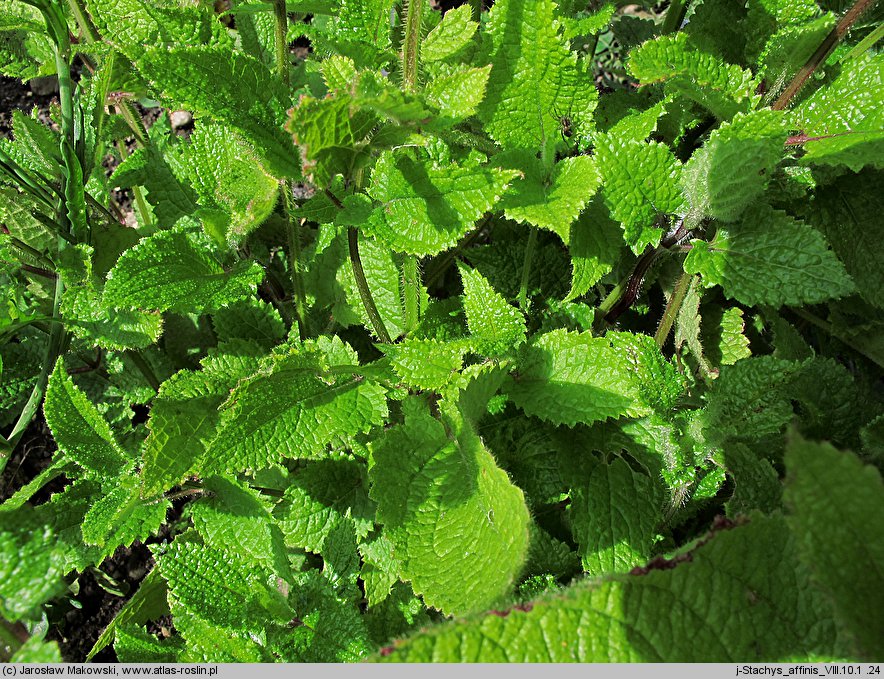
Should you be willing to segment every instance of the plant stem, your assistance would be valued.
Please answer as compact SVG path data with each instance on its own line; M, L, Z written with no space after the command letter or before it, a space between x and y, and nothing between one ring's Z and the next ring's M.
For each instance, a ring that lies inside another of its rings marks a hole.
M478 22L481 20L481 14L483 10L483 4L482 0L469 0L469 5L471 9L472 20Z
M685 272L683 272L678 280L671 296L667 304L662 318L655 334L654 339L658 347L662 348L665 344L683 301L690 285L692 275Z
M289 266L293 289L293 301L296 320L301 341L306 340L309 335L307 324L306 295L301 268L301 220L294 213L292 180L290 180L282 183L281 188L284 200L286 219L286 229L288 244Z
M133 199L142 225L148 226L151 224L150 213L140 186L136 185L132 187ZM116 145L122 160L125 160L129 155L124 143L122 140L117 140Z
M289 85L289 65L287 36L288 26L288 20L285 0L273 0L273 4L275 21L275 53L277 74L285 85Z
M406 12L405 31L402 48L402 61L403 83L404 90L408 93L413 93L417 90L419 61L419 50L422 8L424 0L405 0ZM405 333L411 332L418 325L419 317L420 281L420 268L417 258L406 254L403 266L403 291L405 314Z
M36 383L12 430L7 438L10 449L10 453L0 456L0 473L4 469L12 450L14 449L24 432L38 411L43 399L48 382L49 376L63 350L66 337L64 325L59 322L51 325L46 354ZM60 276L56 281L53 309L53 319L59 318L61 301L64 289L64 284Z
M823 64L828 56L860 16L870 7L874 4L875 0L857 0L827 36L786 88L780 95L771 107L774 110L783 110L800 90L817 68Z
M884 23L879 25L860 42L846 55L841 59L841 63L845 63L862 55L884 36Z
M531 270L537 239L537 229L534 227L529 227L529 236L525 251L519 291L517 300L520 308L524 311L527 311L527 296Z
M454 247L446 251L439 259L435 260L429 269L429 273L425 276L425 283L428 288L432 287L456 259L457 255L467 249L482 233L490 220L490 215L486 215L484 219L465 237Z
M11 658L21 647L30 638L26 628L19 622L12 623L0 617L0 645L8 647L9 651L8 658L5 653L0 658L4 662L8 662Z
M358 248L358 232L354 227L348 227L348 242L351 265L361 300L375 333L382 343L391 344L391 339L373 299L362 265Z
M44 254L25 243L14 236L8 235L8 243L13 247L41 264L46 269L53 270L55 265Z
M125 355L130 359L154 391L158 392L160 388L161 383L154 372L152 368L139 350L131 349L125 351Z
M20 269L24 272L51 280L56 280L58 277L55 272L45 269L25 264L21 264Z
M404 317L406 334L412 332L417 326L419 322L420 304L420 267L417 257L413 256L406 256L402 267L403 277Z
M100 41L100 35L92 22L81 0L67 0L67 3L81 31L86 42L92 43Z
M417 90L418 72L418 58L423 0L404 0L407 7L405 30L402 49L402 66L404 90L409 93L413 93Z
M832 324L801 308L790 308L791 312L797 316L811 323L833 337L864 356L875 363L879 366L884 367L884 352L882 352L875 346L874 341L867 341L863 335L858 335L854 337L849 337L837 329Z
M661 34L664 35L677 31L680 27L687 9L687 2L684 0L672 0L666 12L661 28Z

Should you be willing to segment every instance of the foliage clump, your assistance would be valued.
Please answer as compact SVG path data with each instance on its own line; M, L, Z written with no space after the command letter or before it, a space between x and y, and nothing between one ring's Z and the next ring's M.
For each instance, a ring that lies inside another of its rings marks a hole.
M9 468L30 423L43 416L59 449L38 476L12 486L0 507L0 656L22 661L59 660L56 635L87 571L112 591L117 584L100 567L123 546L149 544L155 564L92 648L90 657L110 645L122 661L772 661L881 659L884 622L882 462L884 449L881 175L884 165L880 10L809 0L672 2L663 15L564 0L498 0L486 11L476 1L443 14L422 0L329 0L213 3L133 0L8 0L0 5L0 72L24 80L57 74L60 94L48 128L33 115L13 113L13 138L0 141L0 471ZM165 113L147 129L135 104L191 111L196 122L190 135L177 135ZM156 637L151 624L170 615L173 633ZM116 188L135 206L126 226ZM293 42L312 48L306 59L293 59Z

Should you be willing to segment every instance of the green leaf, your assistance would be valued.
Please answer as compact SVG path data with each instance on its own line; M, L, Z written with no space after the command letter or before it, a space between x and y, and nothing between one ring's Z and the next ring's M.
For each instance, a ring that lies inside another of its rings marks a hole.
M471 9L467 4L447 11L441 21L421 42L421 60L428 63L448 59L455 55L470 43L479 24L471 19Z
M857 383L856 375L832 358L815 357L803 361L799 370L788 386L789 396L795 404L799 416L798 430L805 437L821 440L827 440L838 446L855 446L859 443L858 430L870 412L880 412L880 406L871 404L871 395Z
M2 186L0 191L0 217L12 236L17 238L40 252L53 251L57 249L56 236L39 217L46 216L45 212L46 208L29 194L22 192L10 187Z
M91 19L105 41L136 61L147 49L160 47L164 49L181 44L210 44L213 38L221 39L223 33L212 12L203 7L164 7L162 2L159 7L154 3L147 4L141 0L87 0L86 4Z
M725 123L711 134L706 144L694 154L684 168L682 180L686 197L692 208L700 214L729 222L737 220L746 208L752 205L764 191L771 171L782 157L787 131L782 112L765 109L746 114L737 114L730 123Z
M457 66L449 68L440 69L433 79L424 87L424 94L427 102L438 109L443 115L455 119L462 119L474 115L484 97L491 67L471 68L464 66Z
M215 434L220 417L218 409L227 396L235 381L228 383L205 374L181 371L164 382L152 405L150 419L148 423L149 431L143 447L141 472L144 496L149 497L170 489L182 481L189 474L201 471L206 459L206 447Z
M611 342L613 349L628 362L637 384L643 401L665 417L674 412L678 401L684 391L685 386L683 378L675 364L668 361L650 335L610 331L606 335L606 339Z
M468 349L465 342L442 342L432 339L408 339L397 344L379 346L382 352L390 358L394 370L404 384L418 389L438 391L449 384L463 366L463 358Z
M82 265L82 270L76 278L65 280L66 285L62 299L61 312L74 336L92 340L101 347L108 349L124 350L130 348L144 348L156 343L161 333L163 320L160 314L132 309L115 309L103 305L100 294L96 291L92 269L92 247L80 245L75 248L67 248L66 253L79 255L77 264Z
M602 5L601 8L593 13L585 12L579 12L577 18L564 17L565 29L565 37L570 40L581 37L599 34L607 28L617 8L614 3L609 2Z
M729 0L703 0L702 4L692 3L689 8L687 16L688 21L683 29L690 37L691 42L704 52L719 55L725 62L736 63L743 61L747 37L744 21L746 16L746 6L742 3L734 3Z
M291 139L282 130L289 104L288 95L281 83L259 62L250 56L218 47L195 47L150 50L138 60L138 66L172 105L206 116L237 129L251 143L269 172L278 177L300 177L300 167Z
M677 213L681 210L683 200L679 183L682 168L679 162L666 145L656 142L645 143L605 134L597 134L596 160L603 179L603 195L613 218L621 222L626 242L635 253L641 253L647 245L657 245L664 231L656 222L658 216Z
M20 342L0 345L0 353L3 357L4 369L0 381L0 424L5 426L13 422L29 397L40 374L45 355L44 343L37 338L24 336Z
M240 556L251 562L260 564L268 571L290 581L291 573L282 532L271 516L268 503L264 502L259 494L250 488L224 477L214 476L205 480L203 486L208 496L193 503L191 513L194 527L208 546L222 550L236 544Z
M884 269L879 265L884 258L884 221L880 218L884 211L884 196L879 188L884 180L884 172L867 170L855 175L846 175L829 185L819 188L816 193L807 219L823 232L865 300L879 308L884 308Z
M457 615L486 608L506 595L522 565L528 543L528 512L521 492L497 466L477 435L465 424L443 415L443 422L431 417L425 401L413 400L406 403L406 423L390 430L373 446L374 465L369 473L372 484L371 495L378 503L378 517L394 545L395 555L402 565L402 574L429 606Z
M190 138L190 144L182 148L180 163L199 199L201 209L196 216L203 216L204 224L209 220L227 241L240 242L269 217L276 205L279 192L278 181L264 169L254 149L230 126L201 121Z
M769 460L742 443L728 443L724 449L724 461L727 471L734 478L735 491L726 506L729 516L759 510L768 514L781 508L782 488L778 474Z
M524 342L527 330L524 316L520 310L510 305L502 295L496 291L479 271L460 264L458 265L464 290L464 306L469 330L479 353L492 356L502 354Z
M118 546L128 547L136 540L142 541L155 534L165 521L167 511L172 505L165 499L146 501L141 498L139 480L137 476L125 474L120 477L106 483L103 487L103 494L90 508L84 516L82 526L83 541L87 544L102 547L102 556L110 556Z
M246 632L262 628L276 619L287 622L291 617L290 610L281 592L277 591L262 568L235 553L218 549L179 538L157 555L157 563L161 574L168 583L170 602L174 601L173 610L178 606L197 615L207 622L230 630Z
M397 251L420 256L436 254L453 246L468 232L479 218L496 204L504 190L517 173L513 171L479 166L477 162L471 161L464 165L435 163L427 160L416 160L405 153L384 152L378 160L372 173L370 195L383 205L376 209L373 217L372 232Z
M382 533L375 538L362 543L359 548L363 563L360 577L363 581L366 600L369 608L374 607L388 598L393 590L394 586L399 580L400 565L394 556L394 544ZM409 586L408 593L413 594Z
M517 372L508 382L505 388L514 403L528 414L556 424L563 424L572 427L579 423L587 424L623 416L640 416L647 411L641 403L639 387L626 353L615 350L606 338L594 338L591 334L555 330L535 338L524 351L524 357Z
M397 582L391 591L391 595L378 604L369 607L364 616L365 622L376 648L392 639L429 624L431 620L426 608L420 598L415 596L408 585Z
M793 26L801 26L820 12L815 0L748 0L746 15L742 23L742 28L746 36L746 57L754 60L762 50L769 39L778 29Z
M725 659L731 662L776 662L784 658L839 657L834 650L835 630L824 602L810 589L806 574L796 563L795 549L784 521L780 517L768 518L758 516L748 524L710 534L693 549L634 574L589 581L526 604L433 627L384 649L372 659L399 662L704 662Z
M569 116L577 136L589 133L597 96L594 88L584 86L588 76L584 66L570 50L556 15L556 4L551 0L498 0L490 10L483 37L483 62L492 64L487 94L479 110L479 116L490 136L505 149L545 149L556 146L560 139L560 116Z
M745 326L743 315L743 310L737 307L733 307L724 310L720 313L708 315L706 319L716 325L712 329L713 342L711 346L707 343L710 358L715 365L733 365L738 361L752 355L749 345L749 339L743 334Z
M825 15L799 25L786 25L771 36L759 58L759 75L765 79L767 93L776 93L782 90L799 69L807 63L817 49L824 41L837 22L836 16L830 12Z
M47 76L55 73L52 42L45 34L43 24L38 20L21 28L0 31L0 72L9 77L27 81L40 76Z
M322 553L327 536L344 521L351 520L355 526L356 534L360 537L365 537L374 525L374 505L368 497L367 480L365 465L357 461L340 458L312 461L292 475L282 500L273 510L274 517L283 531L286 544L290 547L300 547L312 552Z
M358 434L383 423L387 413L385 393L381 387L348 373L347 368L359 364L356 354L336 337L329 341L323 338L317 343L280 347L256 374L238 384L223 407L220 428L208 451L209 468L221 470L259 469L287 458L314 459L323 456L326 446L338 437ZM325 372L339 365L346 370L339 372Z
M159 311L200 312L218 308L254 294L264 274L258 264L242 261L227 271L212 254L206 238L200 234L177 231L162 231L144 239L133 249L123 254L109 274L103 296L104 304L114 307L131 307Z
M53 436L62 454L83 468L87 475L99 478L118 476L133 464L117 443L108 424L95 407L73 382L66 372L63 360L59 359L49 379L44 406L44 414Z
M271 630L271 644L276 655L290 662L354 662L360 660L370 652L370 645L364 621L359 609L354 603L340 597L331 583L315 569L301 574L295 586L292 604L298 619L302 624L292 628L288 626Z
M718 439L731 438L738 440L758 440L766 436L780 432L792 418L794 413L786 389L790 380L799 368L799 364L774 358L770 356L759 356L742 360L731 366L724 366L707 396L707 430L714 433Z
M884 626L884 572L884 489L879 471L871 465L864 465L853 453L838 451L827 443L812 443L793 434L787 447L785 460L787 472L784 500L790 511L787 521L795 534L800 558L809 569L813 580L831 602L837 620L850 638L857 657L870 660L881 656L884 648L879 630Z
M117 628L123 625L142 625L150 620L155 620L169 613L169 608L166 595L167 590L165 581L160 577L159 569L153 569L145 576L137 590L119 611L104 630L87 655L85 661L89 662L94 656L114 640Z
M704 286L721 285L725 296L748 305L765 304L776 306L810 304L844 296L854 291L854 284L819 232L785 213L760 203L746 211L741 222L728 227L721 226L712 242L692 240L692 247L684 264L685 272L702 274Z
M31 636L16 652L9 660L10 663L61 663L62 661L60 650L56 641L45 641L36 636Z
M647 475L636 471L621 457L615 457L610 463L604 462L587 463L588 470L572 480L571 499L569 514L572 531L578 544L584 570L590 575L596 576L611 573L624 573L646 562L650 556L660 516L663 498L659 484Z
M122 625L116 630L114 648L119 663L176 663L183 647L182 639L178 637L162 640L137 625Z
M677 354L682 354L683 346L687 348L703 376L707 377L711 375L712 368L705 357L705 352L700 337L701 326L700 305L702 294L702 288L699 277L693 276L676 319L674 345Z
M405 331L405 319L402 289L401 256L393 252L383 243L368 239L362 239L359 244L360 259L372 296L388 332L391 337L400 337ZM360 295L352 267L352 262L347 255L346 233L342 233L338 241L343 264L338 270L336 280L343 289L343 299L339 299L332 309L335 319L344 326L361 324L367 328L372 327ZM318 276L326 275L327 268L321 263L315 268Z
M233 630L228 627L218 625L203 619L178 603L175 599L171 597L172 611L176 629L185 641L185 647L178 657L178 662L205 663L257 663L270 662L275 659L256 639L256 633L252 631Z
M351 96L340 91L322 100L303 95L291 113L286 129L292 134L301 154L304 175L320 188L328 188L336 175L341 174L347 179L366 161L365 154L366 139L377 121L375 115L357 108Z
M800 161L805 164L845 165L856 173L868 164L879 169L884 168L884 84L884 54L867 55L844 62L841 71L830 85L821 87L799 104L792 115L793 125L810 138L823 137L809 141L804 145L806 152Z
M168 228L175 224L181 217L193 214L198 208L196 196L192 188L178 176L180 145L174 142L178 139L172 133L168 118L164 114L149 130L150 140L147 146L137 149L117 166L110 180L112 185L123 188L141 186L147 190L147 199L153 208L153 212L159 225L163 228Z
M571 289L564 301L568 302L583 296L606 274L613 270L620 257L622 246L622 241L619 225L611 219L608 212L598 197L590 202L589 206L571 226L568 243L572 266Z
M753 107L757 98L755 94L756 82L751 72L726 63L716 56L702 51L692 44L688 35L681 32L672 35L663 36L645 43L630 53L626 69L644 85L662 82L671 90L696 102L709 110L719 119L728 120L739 112L746 112Z
M250 298L221 307L212 316L212 324L216 335L220 343L236 340L253 341L268 349L286 337L286 328L278 311L271 304L255 298Z
M515 182L503 198L500 205L506 217L512 220L548 229L559 235L565 244L569 244L570 229L572 224L592 197L601 180L593 158L589 156L566 158L555 165L548 177L540 161L527 154L519 154L517 166L525 171L524 178Z
M65 557L63 547L57 543L55 534L50 526L43 525L36 513L30 506L10 512L0 511L0 598L0 615L12 622L25 618L40 619L40 605L64 591Z

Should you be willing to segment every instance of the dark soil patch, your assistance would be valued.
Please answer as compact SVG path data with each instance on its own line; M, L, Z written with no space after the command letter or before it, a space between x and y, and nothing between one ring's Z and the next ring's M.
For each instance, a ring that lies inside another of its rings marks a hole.
M25 431L0 477L0 503L11 497L20 488L32 480L50 464L57 448L41 411ZM59 477L50 482L35 494L31 501L32 504L40 504L48 500L51 495L62 490L66 483L64 477Z
M40 117L48 123L48 112L51 101L55 98L56 94L36 94L32 91L31 86L16 79L0 75L0 137L8 138L11 136L12 114L13 110L21 110L29 113L36 106L41 112Z

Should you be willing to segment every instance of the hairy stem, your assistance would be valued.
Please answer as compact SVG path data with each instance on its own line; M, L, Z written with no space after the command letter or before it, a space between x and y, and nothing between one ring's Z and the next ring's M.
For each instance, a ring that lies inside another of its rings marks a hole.
M884 367L884 353L877 348L873 339L869 340L864 335L848 336L829 322L802 308L790 308L792 313L802 319L809 322L875 363L879 366Z
M423 0L405 0L407 7L405 26L405 33L402 48L402 61L403 85L406 92L412 93L416 91L418 78L418 58Z
M417 326L419 321L420 301L420 269L417 257L413 256L406 256L402 268L404 294L405 330L406 334L412 332Z
M527 296L531 270L537 239L537 229L534 227L530 227L528 243L526 245L524 257L519 291L517 300L520 308L525 312L527 309Z
M879 41L884 35L884 22L878 26L855 46L851 50L850 52L841 59L841 63L845 63L862 55Z
M817 68L823 64L828 56L846 34L850 28L865 11L874 4L875 0L857 0L825 38L817 49L795 76L771 107L774 110L783 110L801 89Z
M687 10L688 3L684 0L672 0L669 7L666 12L661 28L661 34L665 35L677 31L681 25Z
M483 4L482 0L469 0L469 5L471 9L472 20L478 22L481 20L481 14L483 10Z
M140 186L134 185L132 190L135 207L138 213L141 223L146 226L151 225L150 212L147 206L143 192ZM122 161L124 161L129 155L124 143L122 140L117 140L116 145Z
M67 3L75 20L79 27L86 42L92 43L100 41L100 36L81 0L67 0Z
M284 201L286 217L286 229L288 244L289 265L293 292L293 304L300 338L303 342L309 335L307 324L306 294L301 267L301 227L302 221L294 214L293 193L293 182L289 180L280 185L284 195Z
M362 265L358 247L358 231L351 226L348 230L348 243L350 260L354 276L362 303L377 337L385 344L390 344L391 340L372 296Z
M275 54L277 74L285 85L289 85L289 65L287 36L288 26L288 20L285 0L273 0L273 5L275 21Z
M39 409L48 383L49 376L58 358L63 352L66 336L64 325L59 322L51 325L49 338L45 357L36 383L28 399L7 439L9 446L9 452L0 454L0 473L4 469L11 453ZM64 289L64 284L60 276L56 281L53 305L53 319L59 318L61 301Z
M9 235L7 236L9 245L41 264L44 268L50 271L53 271L55 267L54 263L47 258L44 254L15 237Z
M465 237L454 247L448 250L439 258L433 262L433 266L429 267L429 271L425 277L425 283L428 288L432 287L442 276L456 259L458 254L469 248L469 247L482 233L490 220L490 215L486 215L486 217Z
M671 296L667 304L662 318L655 334L654 339L658 347L662 348L665 344L684 299L690 285L692 276L684 271L679 278Z
M130 359L154 391L158 392L160 388L161 383L150 365L139 350L130 349L125 351L125 355Z

